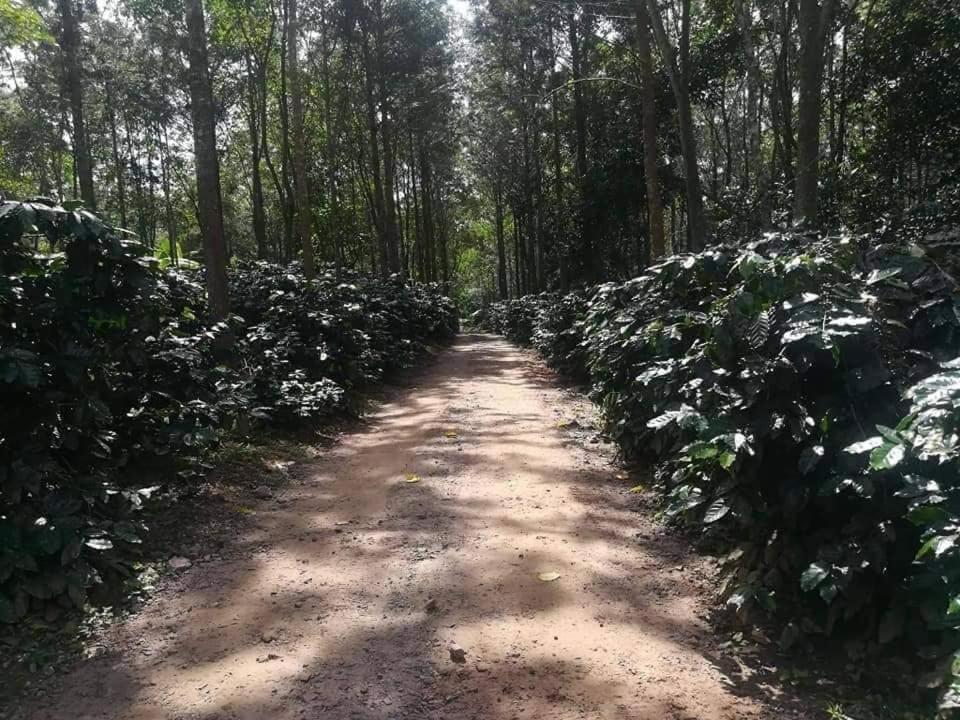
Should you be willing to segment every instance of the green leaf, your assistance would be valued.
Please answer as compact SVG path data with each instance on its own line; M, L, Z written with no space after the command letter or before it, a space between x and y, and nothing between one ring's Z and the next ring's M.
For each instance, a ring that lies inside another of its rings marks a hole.
M905 453L905 448L903 444L886 441L873 450L870 455L870 468L874 470L885 470L890 469L899 464L904 457Z
M888 279L894 277L900 273L902 269L898 267L890 267L892 268L876 269L872 270L866 280L868 286L873 285Z
M734 591L727 599L726 604L738 611L746 604L748 600L754 597L755 591L753 587L747 586L741 586Z
M715 457L719 454L719 450L713 443L699 442L687 446L684 450L689 457L696 460L707 459Z
M703 521L706 524L711 524L718 521L724 517L729 513L731 508L727 504L723 498L721 498L714 501L708 508L704 516Z
M829 569L820 563L812 563L802 574L800 580L800 584L802 591L807 592L816 588L829 574Z
M948 711L960 709L960 678L954 680L942 693L938 701L938 710L943 711Z
M851 454L861 454L875 449L883 445L883 438L880 436L874 436L859 442L854 443L844 448L843 452Z
M947 616L952 617L960 614L960 596L956 596L950 599L947 611Z
M838 593L838 588L836 584L832 582L820 584L819 591L819 595L828 605L832 603Z
M728 470L732 467L735 462L737 457L735 453L730 451L725 451L718 457L718 462L723 469Z
M921 547L917 553L915 559L920 560L924 557L932 552L935 558L938 558L956 545L958 539L957 535L936 536L936 535L927 540Z
M935 505L923 505L913 509L908 512L907 517L911 522L919 526L930 526L939 524L949 517L948 513L942 508Z
M114 547L112 541L106 538L101 537L99 538L90 538L85 541L85 544L89 547L95 550L102 551L110 550Z

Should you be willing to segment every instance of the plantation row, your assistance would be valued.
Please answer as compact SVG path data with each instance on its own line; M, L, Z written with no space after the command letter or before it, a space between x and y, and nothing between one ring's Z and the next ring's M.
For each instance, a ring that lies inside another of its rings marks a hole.
M327 272L308 285L297 268L257 263L230 271L230 297L235 314L228 323L208 324L200 272L162 269L140 244L128 240L90 214L30 203L0 204L0 457L0 622L14 622L27 613L85 604L89 590L110 586L126 577L144 533L136 512L152 494L184 488L204 471L203 461L226 433L246 433L265 425L291 425L355 409L360 392L391 370L410 365L427 344L454 334L458 323L454 306L436 287Z
M845 237L814 242L802 237L772 236L745 249L724 248L670 258L636 279L567 295L543 294L495 304L479 314L482 325L521 344L531 344L558 370L591 384L591 395L602 409L606 429L628 459L652 461L666 514L699 534L707 546L727 552L727 602L744 621L767 622L770 614L782 627L781 646L788 647L823 635L842 639L854 659L884 649L906 660L906 669L923 668L923 684L939 687L942 708L960 708L960 374L960 303L956 283L916 248Z

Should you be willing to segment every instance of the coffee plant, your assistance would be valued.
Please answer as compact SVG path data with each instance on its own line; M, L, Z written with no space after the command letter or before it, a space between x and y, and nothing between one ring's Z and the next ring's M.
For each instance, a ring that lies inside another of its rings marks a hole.
M356 409L360 392L392 370L411 364L426 345L457 332L457 311L436 287L327 271L308 284L297 268L262 264L244 266L231 273L231 299L236 314L226 323L207 323L202 279L196 271L163 270L144 247L89 213L38 202L0 204L0 454L0 622L16 622L32 610L52 616L122 583L146 535L137 512L154 493L184 490L205 471L204 461L225 433L247 432L258 423L284 425Z
M602 409L606 432L628 458L653 462L666 516L698 533L709 547L724 549L728 581L724 593L728 606L745 622L767 614L780 622L783 647L819 637L840 638L855 657L879 650L917 657L927 672L925 683L941 686L941 707L960 706L960 411L960 300L956 282L916 246L867 238L772 235L746 247L715 247L699 254L670 257L632 281L599 285L584 296L539 295L495 304L482 312L484 326L523 344L533 343L555 368L590 379L592 396Z

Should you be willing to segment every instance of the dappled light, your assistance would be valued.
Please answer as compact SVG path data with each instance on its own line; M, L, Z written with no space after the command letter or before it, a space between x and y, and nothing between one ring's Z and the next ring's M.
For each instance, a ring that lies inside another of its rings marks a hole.
M831 720L882 720L960 714L960 13L951 0L0 0L0 719L626 720L827 717Z
M784 717L786 698L743 684L704 626L714 568L686 552L681 542L637 512L637 498L612 465L609 446L589 442L593 434L557 428L564 417L590 429L594 412L581 398L562 388L530 358L489 336L464 336L416 377L416 389L395 392L359 429L317 461L295 466L289 487L275 498L257 504L249 527L231 542L222 562L198 564L168 581L170 586L137 616L110 632L110 655L80 668L34 717L344 718L489 718ZM451 659L454 644L464 651L462 664ZM405 484L404 473L417 473L420 483Z

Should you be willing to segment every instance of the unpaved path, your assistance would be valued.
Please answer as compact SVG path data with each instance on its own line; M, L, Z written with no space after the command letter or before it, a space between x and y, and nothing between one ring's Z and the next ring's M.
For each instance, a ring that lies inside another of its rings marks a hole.
M686 554L682 544L645 517L611 462L610 449L564 426L564 421L588 422L592 411L584 399L561 388L537 360L497 338L465 335L423 371L416 384L379 408L368 424L316 462L299 466L282 496L258 504L252 529L231 542L221 561L195 562L135 617L110 629L110 653L72 671L41 708L22 710L37 719L255 719L392 720L411 719L502 720L768 718L801 717L773 687L765 686L741 663L723 654L704 620L714 577L709 565ZM466 651L464 664L451 661L451 642ZM542 571L561 574L553 583L537 579ZM404 472L418 475L419 482L405 482Z

